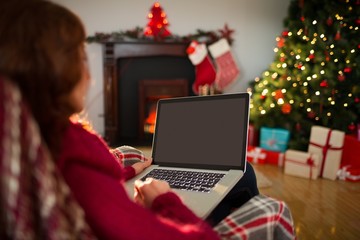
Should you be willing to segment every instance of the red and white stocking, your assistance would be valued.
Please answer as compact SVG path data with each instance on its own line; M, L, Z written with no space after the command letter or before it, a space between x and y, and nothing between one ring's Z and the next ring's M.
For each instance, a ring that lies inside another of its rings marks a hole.
M187 49L187 53L190 60L195 67L195 76L196 74L195 80L192 86L193 90L195 94L199 94L199 89L203 86L207 85L211 85L214 83L216 76L216 71L211 59L208 53L206 45L193 41L189 46Z
M230 46L227 40L223 38L208 47L211 54L215 61L217 68L217 73L215 81L216 87L218 90L222 91L228 86L235 81L239 74L239 70L235 60L230 50Z

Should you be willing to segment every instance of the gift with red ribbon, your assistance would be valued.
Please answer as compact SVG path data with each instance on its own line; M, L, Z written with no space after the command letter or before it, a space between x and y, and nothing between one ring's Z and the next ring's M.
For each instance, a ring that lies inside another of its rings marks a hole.
M252 146L248 146L247 151L247 160L252 163L257 164L264 164L266 161L267 154L265 150L259 147Z
M360 142L355 136L351 135L345 135L344 143L343 152L341 160L341 167L350 165L353 167L360 169Z
M310 141L308 148L308 152L319 155L320 159L320 167L318 170L318 175L321 177L333 180L337 179L337 171L339 170L340 166L341 159L344 141L345 133L341 131L335 130L320 126L314 126L311 128Z
M284 163L284 173L289 175L311 179L317 179L318 177L318 169L320 166L320 160L318 155L316 154L294 150L288 150L285 152Z
M344 166L338 171L337 175L340 180L343 180L353 182L360 182L360 168L353 167L350 165L346 166Z
M266 163L278 166L279 167L283 167L284 161L284 153L280 152L272 151L265 151L267 152Z

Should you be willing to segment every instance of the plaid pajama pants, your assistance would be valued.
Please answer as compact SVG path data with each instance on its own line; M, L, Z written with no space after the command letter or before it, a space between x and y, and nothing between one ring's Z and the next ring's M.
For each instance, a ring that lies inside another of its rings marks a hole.
M291 240L296 239L293 226L293 221L290 210L284 202L260 194L254 197L219 223L214 229L218 232L222 239L232 239L251 240L255 239L268 240L272 239Z

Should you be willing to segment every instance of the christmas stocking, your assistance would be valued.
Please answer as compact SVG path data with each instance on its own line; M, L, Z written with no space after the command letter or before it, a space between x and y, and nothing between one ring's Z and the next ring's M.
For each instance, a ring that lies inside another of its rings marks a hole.
M187 49L187 53L190 60L195 67L195 80L192 86L193 90L195 94L199 94L199 88L200 88L205 85L211 85L214 83L216 76L216 71L211 59L209 55L205 44L201 44L195 41L192 41L190 45Z
M232 54L230 50L230 47L227 40L223 38L208 47L211 54L215 61L217 68L217 73L215 81L216 87L218 90L222 91L233 82L235 81L239 74L239 70Z

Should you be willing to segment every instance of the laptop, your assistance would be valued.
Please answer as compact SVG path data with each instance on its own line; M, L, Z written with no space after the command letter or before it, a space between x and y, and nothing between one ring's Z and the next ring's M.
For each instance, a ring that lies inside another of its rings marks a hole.
M195 179L206 182L205 187L195 186L195 189L189 189L189 186L183 187L176 186L173 190L181 197L184 203L198 216L205 219L240 179L246 170L246 157L249 116L249 93L233 93L227 94L204 96L196 96L162 99L158 100L155 130L153 137L152 154L153 164L143 172L126 183L126 188L130 196L134 196L134 181L138 179L144 179L148 176L154 177L148 173L155 169L160 172L169 170L178 172L167 175L176 175L185 176L184 172L190 172L190 175L197 174Z

